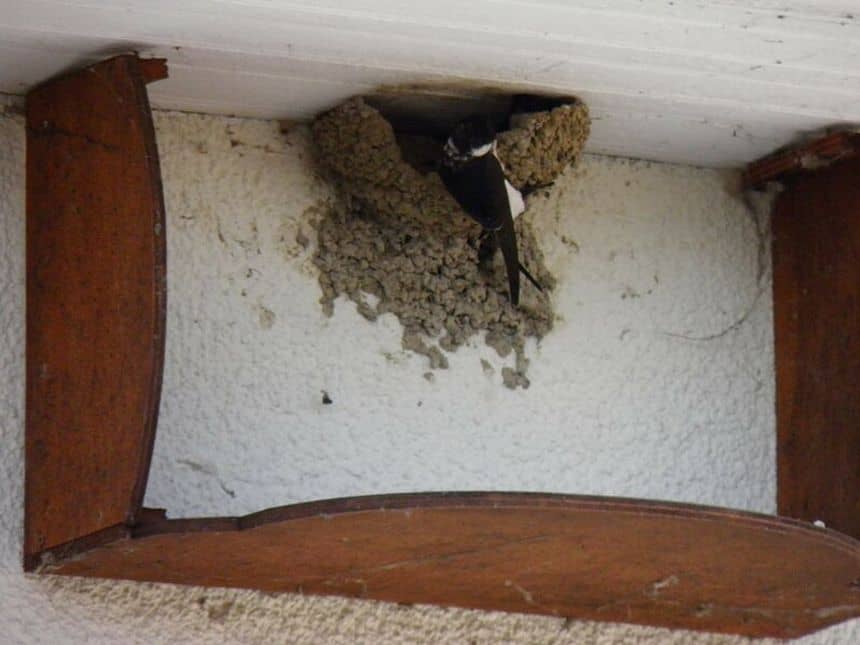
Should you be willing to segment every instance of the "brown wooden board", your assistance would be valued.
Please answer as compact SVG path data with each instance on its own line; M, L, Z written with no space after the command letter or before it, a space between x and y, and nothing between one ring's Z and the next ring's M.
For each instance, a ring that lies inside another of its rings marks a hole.
M778 460L778 505L780 514L808 520L823 520L828 526L860 539L860 157L841 161L819 171L794 177L779 197L773 215L774 310L777 383Z
M245 517L202 520L157 520L141 526L132 538L101 546L68 561L42 566L42 572L124 579L350 596L408 603L427 603L764 636L793 637L860 615L860 542L806 523L732 511L658 502L534 494L462 493L402 495L348 499L288 506Z
M145 83L166 76L164 61L142 61L128 54L51 81L33 90L27 97L27 309L25 566L31 566L38 552L91 535L115 535L117 526L133 523L144 493L158 409L164 348L165 304L165 225L158 157Z
M811 141L779 151L749 165L743 173L742 182L745 189L756 189L771 181L779 181L791 175L807 172L813 172L836 161L860 155L860 133L848 131L839 131Z

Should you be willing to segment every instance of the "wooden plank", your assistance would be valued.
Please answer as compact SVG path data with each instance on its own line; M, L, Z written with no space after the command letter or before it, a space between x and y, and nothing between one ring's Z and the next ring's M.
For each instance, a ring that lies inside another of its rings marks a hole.
M92 535L116 535L116 527L134 522L143 497L157 418L162 373L166 298L164 216L158 156L144 83L166 76L164 62L144 62L128 54L43 84L27 96L27 362L26 411L25 566L30 566L39 552Z
M860 158L855 157L810 174L797 175L777 200L773 216L774 310L776 357L778 446L778 506L780 514L808 520L820 520L838 530L860 539Z
M806 523L753 514L667 503L537 494L473 493L441 493L354 498L289 506L245 517L202 520L154 520L139 527L133 537L99 547L72 560L42 566L41 572L99 577L358 597L409 603L429 603L762 636L793 637L860 615L860 542Z
M794 174L819 170L836 161L860 155L860 134L842 130L804 144L777 152L749 165L743 173L742 181L745 189L754 189L759 188L769 181L777 181Z

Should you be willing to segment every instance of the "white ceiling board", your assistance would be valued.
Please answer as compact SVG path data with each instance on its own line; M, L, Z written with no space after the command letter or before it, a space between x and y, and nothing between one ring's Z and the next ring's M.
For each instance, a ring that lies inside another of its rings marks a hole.
M424 3L387 0L170 0L0 0L0 92L18 93L68 67L130 49L169 58L172 77L149 88L155 106L273 118L306 119L352 94L368 92L379 85L418 82L464 81L577 95L589 102L595 120L591 151L659 160L717 166L744 164L807 132L832 125L860 123L860 15L854 17L855 2L798 0L742 2L738 0L577 2L494 0L438 0Z

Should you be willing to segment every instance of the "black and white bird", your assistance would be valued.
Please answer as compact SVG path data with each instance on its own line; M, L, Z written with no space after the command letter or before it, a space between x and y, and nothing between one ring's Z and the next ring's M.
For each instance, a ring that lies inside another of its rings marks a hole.
M519 275L521 271L541 291L540 286L519 261L514 219L526 209L521 193L506 179L503 166L496 155L496 131L487 117L477 116L468 118L457 125L444 146L440 175L446 187L467 214L480 224L485 230L478 258L482 261L491 259L497 248L501 248L508 277L510 298L513 305L518 305L520 286Z

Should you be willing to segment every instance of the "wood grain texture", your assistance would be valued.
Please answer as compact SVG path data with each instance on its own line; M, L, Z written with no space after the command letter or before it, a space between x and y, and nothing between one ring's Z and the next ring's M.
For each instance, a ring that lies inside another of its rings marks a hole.
M745 190L759 188L769 181L776 181L798 173L816 171L839 160L860 155L860 134L849 131L840 131L804 144L776 153L749 165L743 173L742 182Z
M145 490L159 401L163 359L166 298L164 216L158 157L144 82L166 76L164 62L141 62L134 56L122 56L49 82L27 96L27 307L25 567L40 551L134 522Z
M658 502L519 493L453 493L380 496L294 505L240 518L197 520L155 520L136 529L134 537L96 548L69 561L46 565L40 570L49 573L371 598L406 603L427 603L764 636L793 637L860 615L860 543L839 534L789 520L732 511Z
M831 527L860 539L860 158L854 157L813 173L794 176L776 203L773 216L774 311L776 355L778 450L778 508L781 515L810 520L821 520Z

